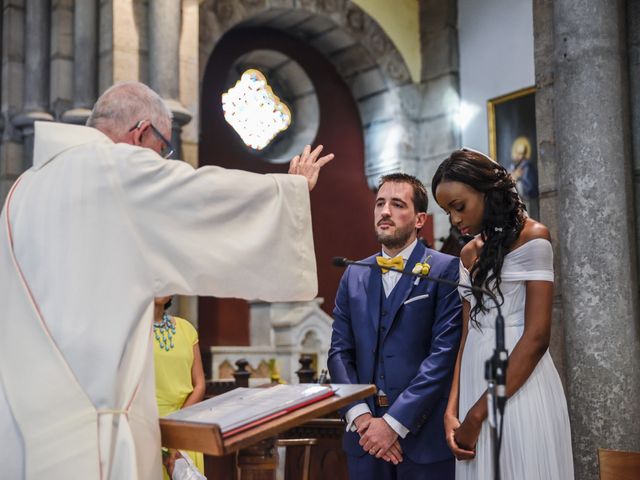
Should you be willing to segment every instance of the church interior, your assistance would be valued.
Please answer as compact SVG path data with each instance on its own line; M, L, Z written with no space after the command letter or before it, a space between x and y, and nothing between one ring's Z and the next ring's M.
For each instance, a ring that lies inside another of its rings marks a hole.
M372 225L375 189L381 176L400 171L416 176L429 188L435 169L453 150L464 147L484 152L511 171L530 215L550 228L554 253L555 287L550 351L564 386L569 409L576 480L596 480L599 476L598 448L640 452L640 308L638 297L640 194L640 0L3 0L1 12L2 72L0 79L0 197L3 201L16 178L31 166L35 121L49 121L84 124L98 96L117 81L139 80L157 91L173 112L172 143L178 148L175 157L197 167L210 165L262 173L287 173L289 160L310 143L335 154L310 198L319 288L318 297L309 302L279 303L208 297L176 297L171 311L197 326L209 394L214 395L236 384L314 381L327 367L335 296L343 270L332 265L333 256L360 259L379 248ZM347 478L339 439L344 426L329 422L300 429L296 434L317 440L305 445L281 438L281 478L326 478ZM429 198L428 220L420 235L429 247L459 254L462 239L433 199ZM229 459L206 457L209 478L234 478ZM256 112L257 103L269 107Z

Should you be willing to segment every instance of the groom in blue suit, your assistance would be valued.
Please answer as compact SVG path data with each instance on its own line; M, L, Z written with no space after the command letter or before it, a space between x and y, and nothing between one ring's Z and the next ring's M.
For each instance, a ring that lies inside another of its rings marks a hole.
M456 288L376 267L392 266L410 272L417 263L429 264L430 275L458 282L459 262L457 258L427 248L417 240L417 234L426 221L427 197L424 185L417 178L404 174L392 174L382 177L377 193L374 211L376 235L383 251L362 261L377 268L349 266L342 277L336 298L332 339L328 363L332 381L336 383L374 383L377 387L377 394L363 402L352 404L342 412L347 425L343 446L347 454L350 479L356 480L454 480L454 458L446 443L443 425L443 419L461 335L461 303Z

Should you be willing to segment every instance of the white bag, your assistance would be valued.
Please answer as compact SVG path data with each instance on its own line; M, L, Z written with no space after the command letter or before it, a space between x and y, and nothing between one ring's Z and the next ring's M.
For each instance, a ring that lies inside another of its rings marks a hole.
M180 453L182 457L177 459L174 464L174 468L172 476L172 480L207 480L205 476L199 471L187 453L181 451Z

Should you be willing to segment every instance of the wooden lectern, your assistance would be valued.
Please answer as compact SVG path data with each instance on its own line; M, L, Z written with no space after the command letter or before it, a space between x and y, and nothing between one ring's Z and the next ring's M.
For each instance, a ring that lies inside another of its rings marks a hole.
M202 452L214 456L223 456L237 453L238 479L243 480L275 480L278 463L278 455L276 447L277 436L281 433L311 420L331 413L356 401L375 394L376 389L374 385L349 385L335 384L331 386L335 391L334 395L265 422L224 438L218 425L197 423L160 418L162 443L165 447Z

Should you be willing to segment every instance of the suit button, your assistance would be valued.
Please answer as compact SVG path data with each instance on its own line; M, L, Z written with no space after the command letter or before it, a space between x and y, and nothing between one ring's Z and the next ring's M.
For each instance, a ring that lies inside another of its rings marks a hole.
M380 379L384 379L384 375L382 373L380 376Z
M384 309L381 313L381 316L386 316L388 312L385 310Z
M383 326L380 328L382 332L386 331L386 327L384 326Z

